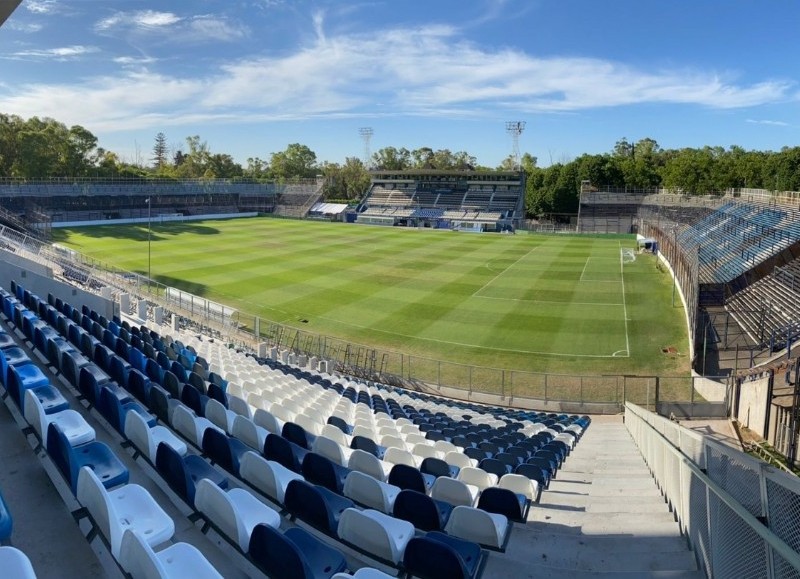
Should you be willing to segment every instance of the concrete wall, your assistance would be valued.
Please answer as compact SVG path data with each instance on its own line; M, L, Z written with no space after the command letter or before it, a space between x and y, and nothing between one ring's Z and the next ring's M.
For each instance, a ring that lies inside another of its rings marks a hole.
M703 377L693 371L693 384L696 391L706 400L710 402L721 402L725 400L727 391L727 384Z
M767 399L769 391L769 377L765 377L754 381L748 381L741 383L738 412L737 418L740 423L752 430L761 436L765 434L766 419L768 406L770 402Z
M49 293L77 307L85 305L95 310L100 314L110 319L115 313L114 302L97 295L53 279L50 270L38 264L0 250L0 285L10 292L11 280L15 281L26 289L46 300ZM14 263L7 261L8 256L15 258Z

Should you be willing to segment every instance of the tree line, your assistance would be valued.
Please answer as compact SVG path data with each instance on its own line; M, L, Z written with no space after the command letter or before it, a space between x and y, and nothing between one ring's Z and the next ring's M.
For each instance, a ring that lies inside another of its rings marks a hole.
M188 136L182 144L170 146L164 133L157 133L148 159L123 160L115 153L98 146L98 138L80 124L69 127L53 119L33 117L28 119L0 113L0 178L34 179L59 178L154 178L167 179L214 178L287 181L323 176L326 199L359 200L370 184L369 170L515 170L515 161L510 155L497 167L481 166L469 152L423 147L416 149L385 147L372 154L367 167L358 157L347 157L343 163L319 161L314 151L300 143L289 144L283 151L273 152L267 158L249 157L243 166L226 153L214 153L199 136ZM526 210L529 217L577 212L580 182L586 179L596 186L635 189L659 187L679 189L689 194L706 194L742 187L800 191L800 147L785 147L778 151L752 151L738 146L664 149L650 137L632 143L623 137L608 153L583 155L571 160L539 168L536 157L526 153L521 157L521 169L527 173Z

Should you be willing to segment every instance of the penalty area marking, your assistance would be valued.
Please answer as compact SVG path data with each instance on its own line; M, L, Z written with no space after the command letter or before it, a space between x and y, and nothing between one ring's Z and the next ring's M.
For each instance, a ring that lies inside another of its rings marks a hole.
M473 293L471 297L480 297L479 294L486 288L502 275L512 268L523 259L529 255L535 250L541 247L541 244L533 247L527 252L511 264L502 270L479 289ZM496 271L489 267L489 262L487 262L486 267L493 272Z

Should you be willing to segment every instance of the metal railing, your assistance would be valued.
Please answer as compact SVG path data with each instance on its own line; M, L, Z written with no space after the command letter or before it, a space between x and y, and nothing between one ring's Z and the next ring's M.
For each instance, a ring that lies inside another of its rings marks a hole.
M709 578L748 577L799 577L800 572L800 480L742 452L717 442L633 404L625 404L625 424L677 519L694 552L699 567Z

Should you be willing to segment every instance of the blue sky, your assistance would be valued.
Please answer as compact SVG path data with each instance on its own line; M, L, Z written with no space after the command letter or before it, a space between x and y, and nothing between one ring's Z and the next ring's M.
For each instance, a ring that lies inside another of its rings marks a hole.
M513 147L504 122L525 120L519 147L546 165L588 153L609 152L618 139L654 138L665 148L714 145L776 150L797 145L800 134L800 74L796 35L800 3L793 0L460 0L396 1L300 0L25 0L0 30L0 112L29 116L51 116L69 125L82 124L100 138L100 145L131 161L149 161L155 133L163 130L171 146L182 147L186 136L199 134L214 153L229 153L242 163L251 155L264 158L296 141L308 145L320 159L341 162L346 157L364 155L359 127L373 128L372 151L385 146L446 148L471 152L482 165L497 166Z

